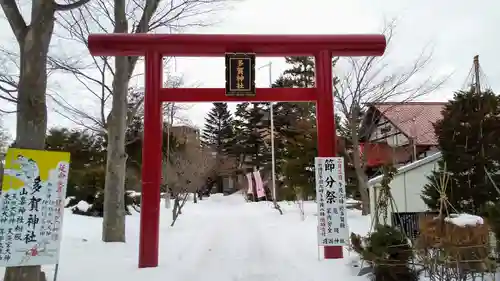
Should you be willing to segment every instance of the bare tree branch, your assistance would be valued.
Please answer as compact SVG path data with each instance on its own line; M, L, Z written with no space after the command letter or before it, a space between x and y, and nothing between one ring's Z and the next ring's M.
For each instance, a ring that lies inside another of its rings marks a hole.
M4 127L1 118L0 120L0 161L4 159L2 159L2 154L5 153L5 152L7 148L10 144L11 140L11 138L7 131ZM0 173L3 172L1 171L0 171ZM1 174L0 176L1 179ZM1 166L0 169L1 170Z
M54 111L61 116L71 121L75 124L86 128L95 132L103 132L106 124L101 122L103 121L99 119L76 107L71 103L67 101L61 96L57 94L48 94L48 96L63 110L59 110L57 107ZM81 118L77 118L78 115ZM88 124L90 121L90 125Z
M18 63L19 56L13 52L4 49L0 49L0 99L16 104L17 102L17 97L19 74L19 61Z
M213 24L211 22L205 22L197 21L201 16L208 15L220 10L227 8L226 4L234 0L175 0L163 1L159 0L149 1L128 0L126 10L126 16L129 23L129 32L136 33L154 32L158 30L178 30L180 26L190 24L201 26ZM114 76L114 70L109 58L101 57L91 57L82 60L81 55L78 60L63 58L58 59L52 58L49 64L55 69L62 70L66 73L71 73L80 84L93 96L100 107L100 124L106 124L108 111L107 107L112 95L111 80L105 78ZM92 33L107 33L112 31L115 24L112 0L94 0L77 10L72 10L57 19L62 29L55 34L60 38L76 43L86 49L87 45L88 35ZM139 61L140 57L128 57L128 79L144 75L135 71L135 67ZM142 112L142 101L138 101L130 110L127 118L130 123L132 117ZM67 108L73 119L88 118L87 114L78 112L73 108ZM62 107L67 107L68 103L62 101L57 104ZM164 66L168 65L169 59L167 59ZM95 117L90 120L95 124Z
M163 184L169 187L165 192L172 192L174 201L174 207L172 211L173 219L171 226L174 225L190 193L196 193L202 186L215 170L216 160L212 151L205 147L202 147L198 138L188 132L184 132L179 134L174 135L178 142L176 151L172 153L167 152L168 156L165 153L164 158L163 167L164 179Z
M16 103L17 103L17 100L15 99L10 98L2 96L0 96L0 99L2 99L9 102Z
M67 4L60 4L56 3L55 6L55 10L58 11L67 11L79 8L89 2L91 0L80 0L78 1L73 3Z
M16 38L19 43L23 41L27 30L27 25L22 16L17 4L15 0L0 0L0 4L7 18L12 30L14 33Z
M17 113L17 110L6 110L0 109L0 113L4 114L8 114Z
M342 115L349 135L347 137L352 145L352 151L344 151L344 155L348 155L355 168L359 184L359 189L363 202L363 214L369 214L369 200L367 192L367 177L365 171L366 155L360 156L359 147L360 142L372 128L360 131L363 114L370 105L377 103L392 101L407 102L426 95L441 87L448 77L436 79L430 76L422 81L418 79L419 74L426 70L432 58L432 52L428 52L424 49L411 64L397 69L389 69L389 64L385 61L387 54L382 57L376 57L346 58L347 64L347 70L338 79L339 83L335 85L335 98L336 106ZM386 36L388 47L392 41L396 24L394 20L385 25L383 32ZM376 122L369 122L373 127Z

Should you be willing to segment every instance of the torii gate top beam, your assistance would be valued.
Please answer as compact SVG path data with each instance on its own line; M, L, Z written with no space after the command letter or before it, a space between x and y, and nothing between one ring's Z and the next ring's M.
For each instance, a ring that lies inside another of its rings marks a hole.
M233 35L211 34L91 34L88 38L88 48L93 56L144 56L147 52L158 53L168 56L204 56L208 57L221 56L229 52L238 52L255 53L259 56L273 56L277 57L290 56L315 56L318 52L327 50L331 52L333 56L378 56L383 55L386 45L385 35Z

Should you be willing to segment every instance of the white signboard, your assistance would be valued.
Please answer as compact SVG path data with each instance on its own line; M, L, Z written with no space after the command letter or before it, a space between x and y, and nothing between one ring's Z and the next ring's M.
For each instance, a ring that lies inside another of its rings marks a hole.
M346 208L345 177L344 162L342 157L315 157L315 163L316 185L316 195L318 210L318 241L320 246L343 246L348 244L349 238L349 231L347 221Z
M65 197L69 168L69 153L13 149L9 149L6 160L2 190L0 197L0 266L22 266L52 264L58 264L61 236L61 231Z

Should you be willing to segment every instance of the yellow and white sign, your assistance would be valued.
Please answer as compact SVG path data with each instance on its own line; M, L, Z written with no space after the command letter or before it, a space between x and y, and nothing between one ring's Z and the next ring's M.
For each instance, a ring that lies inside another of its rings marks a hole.
M5 167L0 200L0 266L20 266L54 264L58 263L65 198L69 170L70 154L65 152L59 152L18 149L10 148L7 153L5 161Z

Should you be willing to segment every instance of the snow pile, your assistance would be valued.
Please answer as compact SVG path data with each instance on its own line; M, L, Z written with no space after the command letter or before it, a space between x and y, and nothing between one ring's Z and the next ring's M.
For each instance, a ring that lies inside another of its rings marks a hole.
M85 201L81 200L73 207L72 208L73 211L78 210L82 212L86 212L90 209L92 205L88 203Z
M484 221L482 217L474 215L463 213L465 214L453 214L446 218L445 219L446 222L462 227L471 226L475 226L484 224Z
M141 196L141 192L134 191L130 190L127 190L126 193L128 196L132 198L139 197Z
M69 207L68 206L71 202L71 201L75 199L75 197L73 196L69 196L65 198L65 207Z
M346 204L356 204L361 203L361 201L353 199L354 198L347 198L345 201Z

